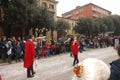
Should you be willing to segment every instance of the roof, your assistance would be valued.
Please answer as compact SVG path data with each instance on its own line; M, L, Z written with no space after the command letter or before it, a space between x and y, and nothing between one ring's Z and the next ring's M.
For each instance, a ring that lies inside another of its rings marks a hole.
M48 1L56 3L58 3L58 1L54 0L46 0Z
M82 7L90 5L93 5L104 10L109 12L112 13L112 12L106 9L99 6L92 3L88 3L90 4L87 4L83 6Z
M112 12L108 10L96 5L92 3L88 3L88 4L82 6L78 6L74 9L70 11L63 13L62 15L73 12L73 11L78 9L81 8L85 7L89 5L93 5L100 8L101 9L102 9L110 13L112 13Z
M66 19L74 21L78 21L77 20L68 18L64 18L64 17L57 16L57 18Z

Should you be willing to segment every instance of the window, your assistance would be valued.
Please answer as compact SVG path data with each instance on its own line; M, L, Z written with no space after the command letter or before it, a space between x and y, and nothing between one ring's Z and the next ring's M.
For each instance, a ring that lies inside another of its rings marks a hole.
M47 8L47 3L43 2L42 5L42 6Z
M95 9L93 5L92 8L93 12Z
M97 14L93 14L93 17L98 17L98 15Z
M84 17L83 13L82 15L81 13L81 17Z
M54 9L54 5L50 4L49 7L50 9Z
M77 20L80 18L77 16L76 19Z
M76 15L78 15L78 9L76 12Z

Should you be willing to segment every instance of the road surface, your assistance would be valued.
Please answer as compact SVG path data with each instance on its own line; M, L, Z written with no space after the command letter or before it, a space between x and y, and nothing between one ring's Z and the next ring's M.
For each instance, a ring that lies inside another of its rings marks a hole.
M26 69L24 68L23 67L23 62L19 63L12 64L8 65L4 65L0 66L0 75L2 76L3 80L71 80L73 76L73 71L72 73L73 65L72 67L73 60L74 58L69 56L71 55L68 53L64 54L65 53L55 56L47 58L36 60L37 64L36 66L35 64L35 70L36 72L35 77L27 79L26 73ZM96 58L101 59L106 63L109 65L110 62L116 59L117 59L117 52L112 48L114 47L107 47L109 48L94 49L81 53L79 53L79 61L81 61L86 58Z

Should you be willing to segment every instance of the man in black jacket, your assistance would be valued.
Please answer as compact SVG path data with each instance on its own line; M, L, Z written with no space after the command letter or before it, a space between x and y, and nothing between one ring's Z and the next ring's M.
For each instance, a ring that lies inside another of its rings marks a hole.
M120 80L120 44L117 48L117 53L119 57L119 58L111 63L110 62L111 68L111 72L110 79L108 80Z
M7 45L6 47L7 41L6 40L6 36L2 36L0 43L0 51L3 62L6 62L7 56Z

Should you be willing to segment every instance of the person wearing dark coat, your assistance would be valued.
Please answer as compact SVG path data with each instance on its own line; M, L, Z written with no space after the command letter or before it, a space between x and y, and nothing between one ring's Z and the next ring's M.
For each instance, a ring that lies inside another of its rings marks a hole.
M7 50L8 59L8 63L11 63L12 57L12 46L11 41L8 41L7 44L8 45Z
M13 35L11 42L12 42L12 55L13 53L12 58L15 59L16 57L17 48L16 50L17 47L16 43L17 43L16 39Z
M22 40L21 37L18 37L18 41L17 42L20 42L20 45L22 50L22 53L24 53L24 48L25 48L25 40L24 40L24 36ZM22 55L23 55L23 54Z
M7 44L6 36L2 36L0 43L0 51L3 62L6 62L7 56L7 48L6 44Z
M109 80L120 80L120 45L117 47L117 53L119 57L119 59L116 60L109 64L111 65L110 71L111 69L111 74Z
M19 41L16 43L16 59L15 57L16 62L19 61L20 62L21 61L20 58L22 52L22 48Z

